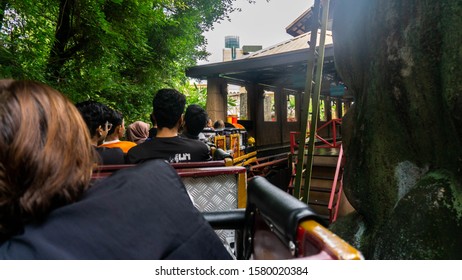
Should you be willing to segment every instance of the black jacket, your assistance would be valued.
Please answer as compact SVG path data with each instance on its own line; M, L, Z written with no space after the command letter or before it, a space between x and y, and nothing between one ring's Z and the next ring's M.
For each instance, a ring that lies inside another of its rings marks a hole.
M54 210L42 224L26 225L24 233L13 237L0 246L0 259L230 259L230 256L217 236L198 210L192 204L181 179L170 165L162 160L153 160L129 169L120 170L110 177L103 179L87 191L80 201Z

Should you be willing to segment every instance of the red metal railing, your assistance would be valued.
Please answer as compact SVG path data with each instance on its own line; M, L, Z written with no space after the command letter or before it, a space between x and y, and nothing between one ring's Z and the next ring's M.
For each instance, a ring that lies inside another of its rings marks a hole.
M337 141L337 126L342 124L342 119L334 119L327 122L321 126L317 129L316 138L320 140L323 144L319 145L315 145L316 148L340 148L335 172L328 204L329 216L329 220L331 223L336 221L338 214L340 204L340 200L342 195L343 189L343 148L341 144L341 141ZM290 133L290 151L293 156L295 153L295 149L297 149L299 145L297 142L298 136L301 133L292 131ZM330 141L318 135L318 132L325 129L331 129L331 133L332 137ZM291 188L293 183L293 179L292 178L289 184L289 189ZM291 174L293 178L296 174ZM292 164L297 164L295 158L295 162ZM295 173L295 168L293 168L293 169Z
M344 165L343 156L343 146L340 144L340 148L336 166L336 168L333 180L330 194L329 199L328 207L329 215L329 222L331 223L335 222L337 218L340 205L340 202L343 190L343 169ZM288 187L288 192L291 193L293 189L293 185L295 176L294 172L296 167L292 166L293 173L290 181ZM293 166L297 162L292 162ZM292 160L295 160L292 156Z
M317 129L316 138L320 140L327 145L323 146L315 146L318 148L338 148L341 144L342 143L337 141L337 126L342 124L342 119L332 119L321 126ZM326 128L329 129L330 126L332 133L332 143L318 135L320 131Z
M340 204L340 201L343 189L343 147L344 146L340 145L340 149L338 157L336 169L332 185L330 197L328 207L330 215L329 219L331 223L336 221ZM337 193L337 197L335 197L336 195ZM335 204L334 202L335 199Z
M321 126L316 130L316 134L315 135L316 139L317 139L324 143L326 145L315 145L316 148L339 148L341 144L341 142L337 141L338 137L337 126L342 124L342 119L332 119ZM290 134L290 150L293 155L294 153L296 148L298 148L297 137L300 133L300 132L291 131ZM332 139L331 137L331 143L330 141L326 139L320 136L319 133L322 130L327 129L331 128ZM306 136L309 137L309 134Z

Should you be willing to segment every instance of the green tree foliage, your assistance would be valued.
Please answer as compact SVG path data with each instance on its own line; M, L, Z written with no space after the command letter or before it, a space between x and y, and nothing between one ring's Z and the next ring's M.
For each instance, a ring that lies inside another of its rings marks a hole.
M204 85L200 86L195 83L192 84L188 82L183 83L185 84L175 87L176 88L177 88L186 95L187 99L187 103L186 106L187 106L191 104L197 104L204 108L205 109L206 107L207 89Z
M180 89L193 99L188 103L198 103L205 106L205 91L196 87L187 85L184 69L195 64L198 59L203 59L208 55L205 49L205 40L201 33L212 28L212 23L227 19L229 14L237 10L233 6L235 0L62 0L0 0L0 77L38 80L51 85L64 93L75 102L91 99L105 103L123 112L129 120L141 119L148 120L153 93L161 87L174 87Z

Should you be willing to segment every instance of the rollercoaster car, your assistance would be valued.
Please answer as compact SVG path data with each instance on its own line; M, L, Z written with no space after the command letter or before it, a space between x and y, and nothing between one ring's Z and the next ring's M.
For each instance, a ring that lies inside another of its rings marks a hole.
M326 221L307 205L271 183L263 177L255 176L247 180L247 171L245 167L239 166L226 166L227 159L207 162L172 164L182 179L196 206L203 214L205 218L216 231L225 246L236 259L289 259L294 258L339 260L344 259L349 260L364 259L361 253L339 237L327 229ZM120 169L132 167L130 165L100 166L93 176L94 181L108 176Z

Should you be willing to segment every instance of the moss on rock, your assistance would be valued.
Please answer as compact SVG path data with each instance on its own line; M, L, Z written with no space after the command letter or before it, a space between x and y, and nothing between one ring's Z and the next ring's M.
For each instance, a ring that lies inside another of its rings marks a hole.
M378 237L373 256L374 259L462 259L462 224L461 213L462 198L457 189L458 184L447 171L434 171L423 177L421 181L400 200L390 215L389 220L378 233Z
M365 233L368 231L368 226L366 222L363 217L356 212L353 212L343 217L339 217L337 221L330 225L329 229L348 243L360 251L366 259L373 253L368 251L371 247L369 243L369 235Z

